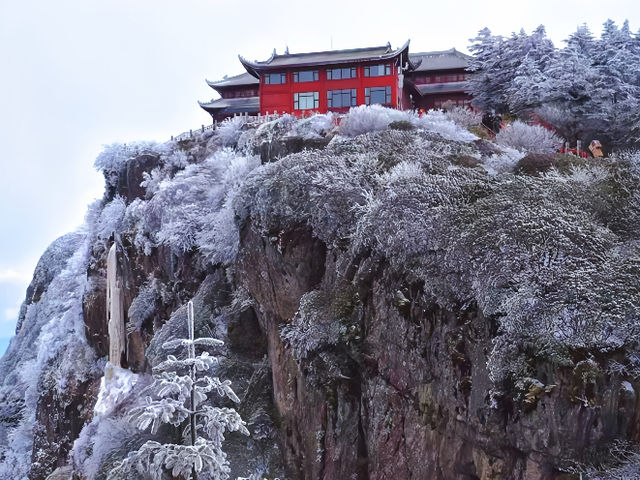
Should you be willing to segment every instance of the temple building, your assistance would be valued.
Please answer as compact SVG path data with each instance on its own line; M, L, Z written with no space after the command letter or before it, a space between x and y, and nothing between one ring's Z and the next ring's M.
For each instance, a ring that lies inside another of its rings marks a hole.
M239 57L246 73L207 83L220 94L221 98L200 104L217 122L236 114L263 115L278 113L289 113L299 116L311 113L346 112L351 106L377 104L399 109L420 109L439 108L446 102L452 102L457 105L469 105L471 98L464 90L467 67L470 57L453 49L439 52L409 53L409 40L401 47L393 50L390 44L384 46L294 54L278 54L274 51L270 58L264 61L251 61Z
M410 58L415 67L405 75L405 90L410 96L412 100L412 108L428 110L435 108L442 108L445 103L461 106L471 106L471 96L465 92L466 81L469 74L466 70L472 57L452 49L444 51L427 52L411 54Z
M260 111L259 88L260 80L247 73L243 73L232 77L226 77L220 81L214 82L207 81L208 85L219 93L222 98L208 102L199 102L201 107L211 115L215 121L220 121L238 114L256 115Z

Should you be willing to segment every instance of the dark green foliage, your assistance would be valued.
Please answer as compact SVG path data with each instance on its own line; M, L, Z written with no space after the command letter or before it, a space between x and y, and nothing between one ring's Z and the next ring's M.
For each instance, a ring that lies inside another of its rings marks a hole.
M389 124L389 128L393 130L407 131L414 130L414 126L408 121L400 120L398 121L394 121Z

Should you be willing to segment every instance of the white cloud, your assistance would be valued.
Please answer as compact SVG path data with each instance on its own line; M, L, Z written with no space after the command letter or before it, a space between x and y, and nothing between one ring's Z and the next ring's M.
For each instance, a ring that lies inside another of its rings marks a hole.
M14 322L17 320L19 313L20 309L20 305L16 306L18 307L10 307L5 309L4 312L4 320L10 322Z
M31 280L31 276L29 273L21 272L11 269L9 269L0 271L0 283L6 282L17 283L27 283Z

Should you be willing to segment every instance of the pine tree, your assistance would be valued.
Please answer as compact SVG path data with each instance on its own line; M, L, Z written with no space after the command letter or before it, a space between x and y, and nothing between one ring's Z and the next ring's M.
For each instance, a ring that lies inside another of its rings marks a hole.
M474 42L469 49L473 52L473 57L467 69L473 72L468 81L468 87L473 97L473 105L482 110L489 110L494 109L501 110L505 104L502 101L502 83L497 73L500 69L499 64L501 47L504 39L500 36L493 36L488 28L485 28L478 32L478 36L470 41Z
M206 351L196 356L196 347L214 347L224 344L220 340L212 338L195 338L193 302L188 302L188 339L175 339L164 343L162 347L168 350L186 349L186 358L180 359L173 355L168 355L166 360L153 368L154 381L148 388L152 395L147 396L145 405L133 409L130 415L139 429L145 430L149 428L154 435L162 423L173 425L181 430L184 444L160 443L149 440L137 451L131 453L108 474L108 480L122 480L126 478L138 478L143 475L154 480L160 480L167 471L174 476L180 476L186 480L197 480L200 472L205 472L209 480L227 480L230 471L226 455L221 448L225 431L239 431L248 435L245 423L233 408L220 408L204 404L210 393L214 392L235 402L240 402L227 380L223 381L205 374L218 364L218 359Z
M536 76L537 80L542 80L542 73L553 60L555 50L552 42L547 38L545 29L541 24L530 36L522 29L518 34L514 33L508 38L491 35L490 30L486 28L480 31L477 37L471 40L474 44L469 48L475 55L468 68L473 73L468 82L469 90L473 97L473 105L484 110L489 110L493 109L501 113L520 111L524 108L535 106L540 101L534 98L530 101L521 95L517 95L515 106L510 103L514 98L514 92L519 88L513 81L525 82L530 86L530 80L523 77L530 75L534 72L539 72ZM541 92L530 91L539 97ZM524 65L525 58L528 63Z

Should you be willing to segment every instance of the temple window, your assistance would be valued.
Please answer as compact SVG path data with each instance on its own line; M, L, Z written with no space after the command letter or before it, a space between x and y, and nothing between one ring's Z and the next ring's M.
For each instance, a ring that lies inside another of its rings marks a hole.
M365 88L365 102L367 105L376 104L387 104L391 103L391 89L390 85L385 87L371 87Z
M285 84L286 82L286 73L268 73L264 75L264 83L268 85L273 84Z
M335 68L327 70L327 80L336 80L345 79L356 78L356 67L347 67L345 68Z
M364 66L364 77L373 77L389 75L391 74L391 69L389 64L381 64L377 65Z
M298 83L301 82L305 82L318 81L318 70L312 70L314 71L308 70L310 71L298 71L294 72L294 82Z
M294 109L299 110L313 109L317 109L319 105L319 92L302 92L294 93Z
M329 90L327 97L327 104L328 108L334 108L355 106L357 105L356 96L356 89L343 89L339 90Z

